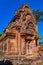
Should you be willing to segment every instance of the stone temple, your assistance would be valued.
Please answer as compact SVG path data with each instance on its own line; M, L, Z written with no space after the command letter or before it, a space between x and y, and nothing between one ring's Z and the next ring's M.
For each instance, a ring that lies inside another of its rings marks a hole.
M14 16L7 26L4 30L3 32L5 33L0 37L0 41L1 49L3 52L4 53L5 53L4 57L6 58L10 58L8 57L12 58L11 57L17 59L18 58L22 59L21 58L23 59L21 60L25 59L34 58L32 57L37 57L38 55L38 40L39 36L36 29L36 21L32 13L32 12L28 6L29 5L23 4L22 6L17 9L19 10L16 10Z

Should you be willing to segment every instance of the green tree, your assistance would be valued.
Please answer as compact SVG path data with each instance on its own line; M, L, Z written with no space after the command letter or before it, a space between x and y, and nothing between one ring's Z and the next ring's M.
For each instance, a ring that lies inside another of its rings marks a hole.
M34 16L35 16L37 22L39 22L39 20L43 21L43 11L41 11L37 9L33 9L32 11Z
M39 44L43 44L43 37L41 38L40 39Z
M0 33L0 37L2 34L3 33Z
M0 36L1 36L5 33L3 31L1 34L0 32Z

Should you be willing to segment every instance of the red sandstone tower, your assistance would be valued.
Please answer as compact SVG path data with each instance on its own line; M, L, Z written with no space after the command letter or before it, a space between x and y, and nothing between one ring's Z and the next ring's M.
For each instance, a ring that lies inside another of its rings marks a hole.
M0 43L2 47L1 48L2 51L5 52L5 55L14 55L16 57L22 57L27 58L36 57L38 54L38 46L37 48L38 42L37 41L39 37L36 29L36 21L29 7L25 4L23 5L19 8L18 9L15 13L14 17L13 18L4 30L4 34L2 35L0 39Z

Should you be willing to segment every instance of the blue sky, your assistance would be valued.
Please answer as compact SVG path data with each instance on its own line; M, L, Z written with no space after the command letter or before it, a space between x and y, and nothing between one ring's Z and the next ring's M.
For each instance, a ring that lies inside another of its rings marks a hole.
M36 9L43 10L43 0L0 0L0 32L4 31L3 30L7 25L10 21L14 15L15 10L20 6L25 3L27 3L30 7L30 9ZM41 37L43 36L43 25L42 21L40 21L37 26L38 28L38 32Z

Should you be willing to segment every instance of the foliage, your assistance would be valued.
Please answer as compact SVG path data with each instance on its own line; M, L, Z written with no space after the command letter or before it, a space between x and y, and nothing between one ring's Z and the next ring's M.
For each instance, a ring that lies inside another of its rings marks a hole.
M32 11L34 16L35 16L37 22L39 22L39 20L42 20L43 22L43 11L41 11L37 9L33 9ZM41 18L40 19L40 17L41 17Z
M41 38L40 39L39 44L43 44L43 37Z
M33 9L32 11L34 16L35 16L36 20L37 21L36 24L37 24L38 21L39 23L40 20L43 21L43 11L41 11L37 9ZM39 44L43 44L43 37L41 38L40 39Z
M0 33L0 37L2 34L3 33Z
M5 33L3 31L1 34L0 32L0 36L1 36Z

